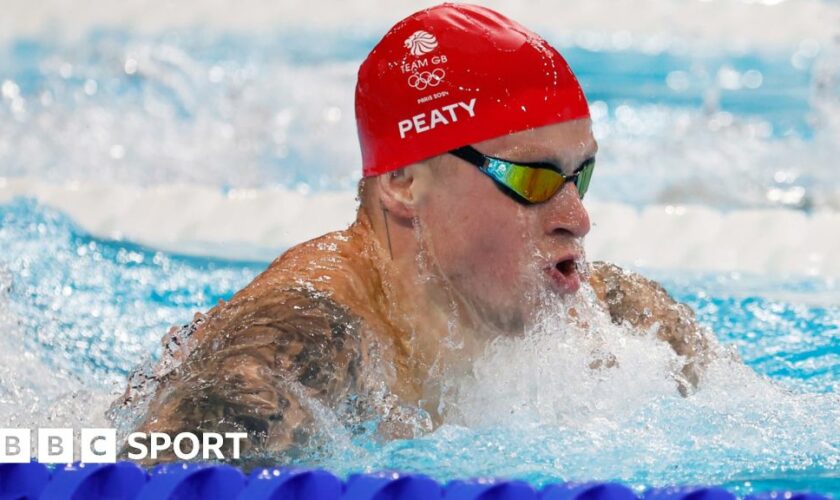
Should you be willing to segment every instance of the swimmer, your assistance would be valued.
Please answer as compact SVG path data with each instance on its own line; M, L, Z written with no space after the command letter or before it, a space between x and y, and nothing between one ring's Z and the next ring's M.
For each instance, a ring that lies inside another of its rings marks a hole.
M164 355L156 367L133 374L127 391L112 409L130 408L140 417L135 428L142 432L247 432L241 451L248 456L294 454L317 445L315 436L329 426L379 421L379 434L386 438L413 436L434 428L446 420L439 378L469 371L470 364L495 337L525 335L539 310L587 289L615 323L624 323L656 336L686 360L674 390L687 395L699 382L714 339L697 324L689 308L673 301L659 284L606 263L586 263L582 241L591 228L583 200L592 177L597 149L584 93L563 57L539 36L498 13L480 6L445 4L415 13L392 27L360 66L356 91L356 117L362 152L363 177L359 184L357 218L351 226L290 248L227 303L222 303L164 338Z

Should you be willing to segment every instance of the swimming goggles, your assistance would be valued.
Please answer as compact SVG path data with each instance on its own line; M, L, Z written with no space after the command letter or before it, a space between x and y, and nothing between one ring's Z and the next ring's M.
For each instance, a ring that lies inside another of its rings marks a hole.
M449 151L449 153L476 166L493 180L509 195L522 204L536 204L545 202L561 189L566 182L573 182L577 188L580 198L584 197L589 185L595 164L595 158L586 159L571 175L566 175L559 171L557 166L549 163L539 162L514 162L485 155L471 146L465 146Z

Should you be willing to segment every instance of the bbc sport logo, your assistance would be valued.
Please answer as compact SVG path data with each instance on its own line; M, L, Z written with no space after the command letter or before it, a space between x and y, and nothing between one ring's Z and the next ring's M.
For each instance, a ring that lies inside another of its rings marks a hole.
M179 460L192 460L200 455L203 460L215 459L222 460L239 458L242 439L247 439L247 433L242 432L214 433L209 432L198 435L188 432L178 433L173 437L168 434L155 432L149 433L135 432L128 435L126 442L127 458L134 460L157 459L162 452L171 450ZM81 428L77 443L73 428L40 428L35 431L36 441L36 457L38 462L46 464L58 464L71 463L78 457L82 463L115 463L117 454L116 428ZM32 429L20 428L1 428L0 433L0 463L26 463L32 460ZM222 449L227 441L230 445L230 455L226 457Z

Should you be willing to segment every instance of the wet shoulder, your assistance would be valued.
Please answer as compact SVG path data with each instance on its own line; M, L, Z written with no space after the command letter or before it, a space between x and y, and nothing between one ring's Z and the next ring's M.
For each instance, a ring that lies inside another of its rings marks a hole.
M311 277L316 283L318 277L327 273L331 274L336 272L368 265L368 256L369 242L365 235L351 227L346 230L331 232L299 244L289 249L272 262L267 271L271 274L279 273Z
M199 350L215 350L224 349L231 345L271 345L278 350L296 343L302 348L310 345L326 350L354 349L359 342L358 332L360 319L345 306L332 298L330 294L303 283L298 285L281 288L266 289L257 294L240 297L211 311L200 329L204 329L200 344L194 347Z
M162 352L156 364L148 360L137 367L129 378L129 388L123 398L125 404L148 396L153 387L195 377L199 373L205 373L230 367L230 360L248 358L251 363L282 376L297 377L304 385L328 390L326 380L330 375L329 370L342 368L354 373L363 349L359 317L324 293L308 287L291 287L284 289L276 289L269 293L241 295L227 303L221 303L205 314L196 314L192 321L178 328L172 328L162 339Z
M322 293L331 300L349 309L361 317L371 319L374 314L371 309L379 300L382 290L381 278L372 261L371 241L367 234L352 225L348 230L332 232L292 247L273 262L266 271L256 278L254 282L237 295L249 295L269 293L279 288L304 287Z
M310 437L321 426L317 422L318 408L337 411L358 391L362 351L357 318L324 294L305 288L290 288L225 304L184 329L180 344L189 348L182 360L174 360L152 378L142 393L121 401L112 408L111 419L121 419L130 425L141 421L139 429L145 432L245 432L248 436L243 446L243 453L256 453L304 448Z

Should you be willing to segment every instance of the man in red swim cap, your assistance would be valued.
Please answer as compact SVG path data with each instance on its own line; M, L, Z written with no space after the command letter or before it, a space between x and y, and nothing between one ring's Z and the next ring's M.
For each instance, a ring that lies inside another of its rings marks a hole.
M563 57L539 36L489 8L446 3L414 14L394 25L361 65L356 93L356 111L364 175L360 183L358 219L348 229L323 236L290 249L228 303L222 304L165 337L163 360L150 372L135 372L125 396L113 409L142 407L137 429L147 432L247 432L242 451L252 456L316 446L320 429L378 418L381 433L388 436L410 435L434 427L447 419L441 404L440 378L465 371L490 340L501 335L524 335L540 310L586 291L616 321L655 333L685 358L684 377L674 387L684 393L696 384L710 343L687 308L676 303L657 284L605 264L586 264L581 240L590 230L590 220L582 201L592 175L597 150L584 93Z

